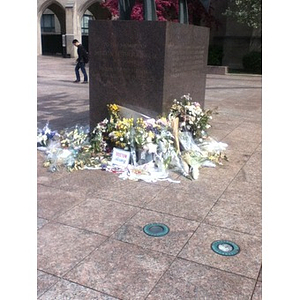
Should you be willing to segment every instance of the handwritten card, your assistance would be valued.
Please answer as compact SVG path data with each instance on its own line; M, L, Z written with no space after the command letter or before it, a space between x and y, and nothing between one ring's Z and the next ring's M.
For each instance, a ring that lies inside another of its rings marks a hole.
M130 157L130 153L131 152L127 151L117 148L113 148L112 160L111 161L112 165L117 165L125 168L128 166Z

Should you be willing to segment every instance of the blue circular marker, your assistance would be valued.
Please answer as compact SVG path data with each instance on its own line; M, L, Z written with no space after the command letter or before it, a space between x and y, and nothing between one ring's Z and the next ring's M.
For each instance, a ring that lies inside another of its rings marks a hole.
M231 241L223 240L220 240L213 242L211 245L212 250L216 253L223 256L233 256L239 253L240 251L240 249L238 245Z
M147 224L143 229L144 233L145 233L150 236L155 237L160 237L164 236L169 233L170 230L169 227L164 224L160 223L150 223L152 224Z

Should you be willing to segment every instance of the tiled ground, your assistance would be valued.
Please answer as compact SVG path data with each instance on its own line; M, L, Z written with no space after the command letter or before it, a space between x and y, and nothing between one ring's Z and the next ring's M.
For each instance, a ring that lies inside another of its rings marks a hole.
M218 107L218 114L214 116L209 134L213 137L228 144L228 161L218 168L201 168L199 180L192 182L174 173L170 175L181 183L162 182L150 184L143 182L122 181L116 174L88 170L69 173L63 170L55 173L48 172L43 166L43 154L37 151L37 205L38 209L37 298L45 300L62 299L86 300L99 299L164 299L205 299L209 300L262 299L261 252L262 187L261 180L261 77L238 75L207 75L206 108ZM73 85L74 62L70 59L40 56L38 60L38 127L43 127L48 119L52 129L63 129L77 124L84 125L88 124L89 85ZM240 253L231 257L220 256L211 250L211 242L221 239L231 240L240 246ZM145 224L160 222L169 226L171 232L163 238L148 237L143 231Z

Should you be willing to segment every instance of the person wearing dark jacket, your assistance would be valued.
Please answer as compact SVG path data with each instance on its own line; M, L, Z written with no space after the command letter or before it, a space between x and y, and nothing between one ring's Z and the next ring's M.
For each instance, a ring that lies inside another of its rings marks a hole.
M87 61L88 55L86 51L83 46L82 46L77 39L74 39L73 42L72 42L75 47L77 47L77 51L78 57L76 61L77 63L75 67L76 81L75 79L74 83L79 83L80 81L80 77L79 68L82 72L84 77L84 81L81 83L88 83L88 76L86 72L85 65L85 64Z

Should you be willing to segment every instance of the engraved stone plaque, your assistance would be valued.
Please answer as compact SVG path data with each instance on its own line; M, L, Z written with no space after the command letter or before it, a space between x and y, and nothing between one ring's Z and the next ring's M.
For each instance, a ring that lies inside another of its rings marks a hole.
M209 37L209 28L169 22L147 21L118 21L96 20L89 23L89 51L90 61L89 66L90 88L90 127L92 128L107 116L106 104L115 103L151 117L156 117L168 112L175 98L179 100L182 95L190 93L192 98L203 106L205 93L207 56Z

